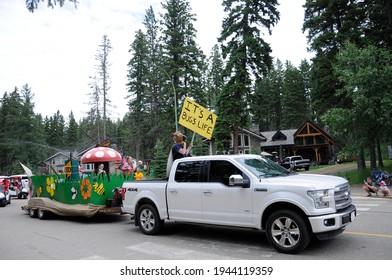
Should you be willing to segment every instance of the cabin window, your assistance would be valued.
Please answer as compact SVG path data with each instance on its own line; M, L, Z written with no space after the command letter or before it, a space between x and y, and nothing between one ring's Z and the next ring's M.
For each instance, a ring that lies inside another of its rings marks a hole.
M232 175L238 174L244 176L241 170L240 170L230 162L222 160L211 160L210 162L209 175L209 182L216 182L221 183L227 186L229 186L229 177Z
M175 181L180 182L199 182L200 169L203 162L199 161L189 161L187 162L182 162L178 164L175 176Z

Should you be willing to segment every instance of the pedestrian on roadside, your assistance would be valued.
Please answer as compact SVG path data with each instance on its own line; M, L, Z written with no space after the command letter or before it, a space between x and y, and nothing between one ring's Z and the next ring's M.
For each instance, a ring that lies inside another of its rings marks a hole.
M135 176L135 180L143 180L144 178L144 176L142 172L141 173L141 168L139 167L136 168Z
M367 177L367 178L364 182L363 188L366 193L368 193L368 197L372 196L371 192L372 193L375 193L376 196L378 196L378 189L377 187L372 180L371 177Z
M383 181L380 181L380 190L383 195L384 196L388 196L390 195L390 191L388 187L385 182L386 181L381 180Z

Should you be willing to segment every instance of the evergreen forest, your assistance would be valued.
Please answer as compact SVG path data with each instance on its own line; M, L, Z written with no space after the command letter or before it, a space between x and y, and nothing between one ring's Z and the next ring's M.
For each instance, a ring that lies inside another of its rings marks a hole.
M239 129L258 125L260 131L287 129L296 129L308 117L334 137L342 152L356 157L358 169L367 168L365 159L370 159L370 167L382 167L383 153L382 147L391 143L392 75L392 0L336 0L332 1L316 0L307 0L304 6L303 30L307 35L309 50L315 54L311 61L304 60L297 66L288 61L281 61L271 56L271 46L262 38L280 21L279 0L221 0L225 12L220 35L211 53L205 55L196 42L197 31L194 26L197 18L187 0L164 0L161 4L164 12L157 14L150 6L145 12L143 23L144 28L137 31L129 48L131 58L127 63L127 99L128 112L119 119L111 119L110 72L110 34L104 34L96 57L98 68L96 77L91 77L91 109L82 119L76 120L72 112L58 112L50 117L35 113L34 90L26 84L4 93L0 100L0 175L9 175L22 172L19 161L28 166L34 171L49 157L58 152L79 153L103 141L110 141L112 147L125 155L131 155L136 159L151 161L157 171L166 169L166 158L172 144L172 134L177 127L175 115L180 111L183 100L188 97L212 111L218 116L213 135L217 153L223 153L231 149L236 154ZM209 154L209 150L202 138L195 135L193 155ZM42 0L26 1L28 10L34 11ZM181 132L191 138L193 132L180 126ZM65 3L47 0L48 6Z

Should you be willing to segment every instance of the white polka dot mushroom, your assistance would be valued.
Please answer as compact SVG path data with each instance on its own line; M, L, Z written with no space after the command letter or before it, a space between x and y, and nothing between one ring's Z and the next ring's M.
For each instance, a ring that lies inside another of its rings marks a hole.
M111 148L105 147L97 147L88 151L83 155L81 159L81 163L86 163L107 162L120 162L122 157L121 157L120 153L115 150Z

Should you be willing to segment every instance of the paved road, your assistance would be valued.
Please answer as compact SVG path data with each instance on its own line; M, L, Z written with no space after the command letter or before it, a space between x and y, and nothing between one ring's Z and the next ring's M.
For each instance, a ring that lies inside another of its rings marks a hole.
M305 251L295 255L279 254L269 245L263 233L240 230L168 223L164 233L158 236L143 235L138 228L133 225L128 216L103 216L90 219L78 218L53 217L48 220L32 219L20 209L27 201L15 199L12 204L0 210L1 219L0 236L5 238L0 239L0 260L8 269L1 279L13 278L16 274L24 278L35 276L39 271L41 280L51 279L61 270L61 276L74 275L77 267L91 278L105 278L118 279L118 272L123 265L132 266L150 267L155 264L167 267L182 264L183 268L190 264L206 268L210 266L261 265L272 264L266 261L288 261L272 263L280 280L287 271L287 277L292 277L293 272L301 272L301 279L309 279L324 269L326 265L342 278L353 277L386 279L382 267L390 267L392 256L392 200L365 196L360 186L353 186L353 199L358 211L358 217L343 234L333 239L312 243ZM308 172L322 174L334 174L356 168L355 164L348 164L329 166ZM23 270L18 271L20 260L81 260L81 262L64 263L50 262L24 262ZM342 262L342 260L367 260L367 266L358 266L351 262ZM115 262L90 262L94 260L118 260ZM322 260L309 266L308 260ZM339 260L325 264L326 260ZM182 276L170 279L186 279ZM47 277L43 277L42 272L47 272ZM80 277L87 277L80 272ZM206 279L204 276L196 279Z

